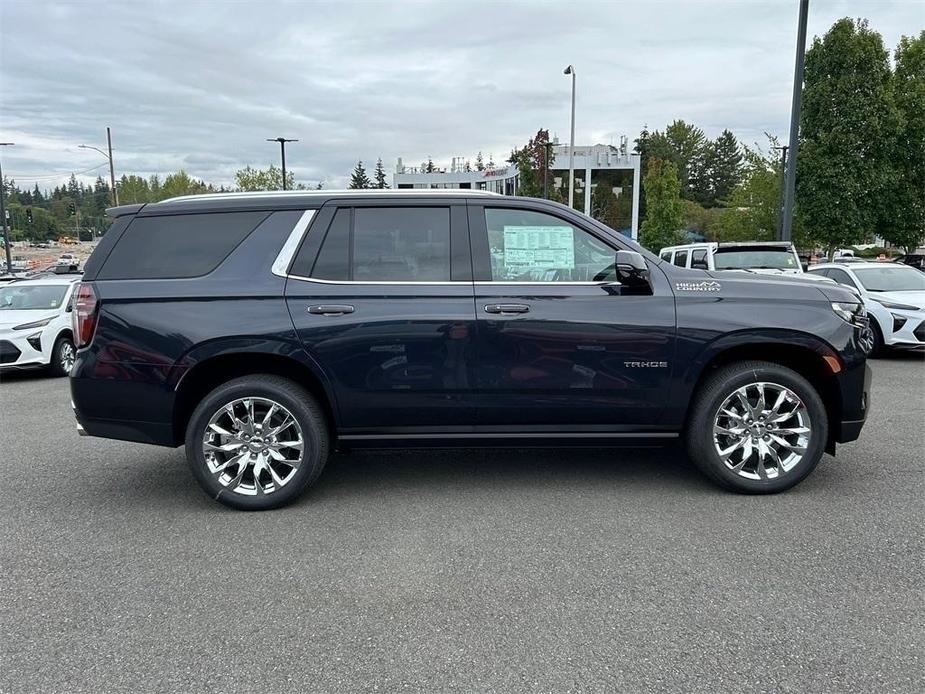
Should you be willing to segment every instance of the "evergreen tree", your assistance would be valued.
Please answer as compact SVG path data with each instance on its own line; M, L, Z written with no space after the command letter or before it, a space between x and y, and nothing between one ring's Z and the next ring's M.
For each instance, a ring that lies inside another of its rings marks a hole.
M374 174L374 187L378 189L386 189L390 187L387 183L386 175L383 166L381 158L378 157Z
M648 172L643 180L648 202L648 211L640 231L640 242L648 249L656 253L664 247L678 244L681 240L682 213L680 192L681 188L676 165L672 162L654 158L649 161Z
M705 159L705 170L707 178L706 197L697 201L708 206L715 206L721 201L726 199L741 179L742 154L737 140L731 131L725 130L708 146Z
M348 188L353 189L367 189L372 187L371 181L368 177L361 160L359 160L351 176L351 179Z
M476 158L476 171L485 171L485 166L483 161L483 157L481 151L479 151Z
M427 162L425 166L425 172L427 173L431 173L435 172L435 167L432 160L430 156L429 156Z
M797 169L797 212L809 235L827 249L830 259L838 246L860 243L877 229L882 213L881 197L887 192L890 175L890 141L898 117L890 95L891 74L888 56L880 35L869 29L866 19L856 21L846 18L836 22L823 38L816 38L806 56L801 123L801 141Z

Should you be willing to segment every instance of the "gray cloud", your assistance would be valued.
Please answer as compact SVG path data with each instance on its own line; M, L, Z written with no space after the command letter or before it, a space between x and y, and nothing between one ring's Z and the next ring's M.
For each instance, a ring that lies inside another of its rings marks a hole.
M357 158L372 164L380 155L390 171L399 155L412 166L431 156L438 162L482 152L500 160L542 126L567 139L570 83L561 71L568 62L576 65L578 78L577 138L583 143L636 135L644 124L659 128L676 117L695 122L713 136L728 126L745 142L762 141L764 131L787 134L797 2L689 2L587 3L263 2L57 3L8 0L0 6L0 138L18 143L3 152L5 171L23 184L57 185L69 175L99 165L100 155L76 147L82 143L103 145L106 124L113 128L118 173L161 174L181 168L212 183L230 183L237 167L276 164L279 149L263 139L281 135L301 140L289 146L287 159L300 181L343 185ZM810 11L810 35L821 34L841 16L866 16L892 48L901 34L918 33L925 25L922 2L813 0Z

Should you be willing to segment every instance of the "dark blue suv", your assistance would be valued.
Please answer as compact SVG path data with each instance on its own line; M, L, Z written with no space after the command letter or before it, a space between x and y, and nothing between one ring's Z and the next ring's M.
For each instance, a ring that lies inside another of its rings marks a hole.
M332 448L438 446L645 446L683 439L692 460L712 479L733 491L777 492L800 482L837 443L857 439L867 414L869 375L859 337L867 318L857 297L845 288L807 280L685 269L665 263L606 226L553 202L459 190L409 190L205 195L111 209L113 225L89 260L73 306L78 356L70 378L79 430L84 434L169 446L185 445L192 472L211 497L240 509L267 509L293 500L318 477Z

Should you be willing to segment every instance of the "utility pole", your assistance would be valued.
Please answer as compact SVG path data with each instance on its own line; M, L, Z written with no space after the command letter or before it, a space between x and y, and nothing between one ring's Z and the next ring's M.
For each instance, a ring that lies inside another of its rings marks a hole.
M2 173L2 166L0 166L0 222L2 222L6 264L8 273L12 273L12 265L10 244L9 229L5 204L5 180ZM0 147L7 146L13 146L15 143L7 142L1 142Z
M571 75L572 79L571 114L571 125L569 155L569 207L573 209L574 197L574 157L575 135L575 112L576 90L576 72L574 66L570 65L564 70L564 74Z
M112 151L111 130L108 125L106 129L107 135L108 155L110 171L112 192L112 197L114 206L119 206L118 196L114 171L114 167Z
M288 139L281 137L276 138L267 138L267 141L275 142L279 142L281 153L282 184L282 189L284 192L287 188L286 173L285 144L288 142L298 142L298 139Z
M808 0L800 0L798 28L791 109L791 118L788 148L789 155L787 163L784 191L784 205L780 236L782 241L790 241L792 236L793 215L796 167L797 162L799 127L803 84L808 8Z
M556 145L554 142L547 141L543 144L545 149L544 156L544 170L543 191L544 199L549 199L548 191L548 187L550 168L549 166L550 162L550 148Z
M781 193L778 212L779 216L777 234L779 239L783 239L783 225L785 201L785 184L789 145L771 147L774 150L781 151Z
M90 146L82 144L77 148L90 149L96 151L106 157L109 163L111 183L111 199L114 207L119 205L114 170L114 166L112 153L111 132L110 127L106 126L108 153L94 146Z

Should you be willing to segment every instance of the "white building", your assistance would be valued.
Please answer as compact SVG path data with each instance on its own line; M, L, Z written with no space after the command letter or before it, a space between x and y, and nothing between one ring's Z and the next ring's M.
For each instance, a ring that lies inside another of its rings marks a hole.
M465 159L454 158L449 169L438 169L431 173L422 172L418 167L406 167L399 158L393 178L393 187L397 189L438 189L442 188L487 190L507 195L517 195L519 174L516 167L507 163L480 171L476 170L465 171ZM632 172L632 206L631 229L621 231L629 231L634 241L638 236L639 194L640 178L640 160L637 155L628 153L625 137L620 147L600 144L575 147L574 160L576 193L584 191L589 181L592 188L600 184L595 179L595 172L621 171ZM552 148L554 152L552 171L556 186L568 185L569 145L554 144ZM591 215L591 195L584 195L584 213ZM614 190L619 195L622 190Z

